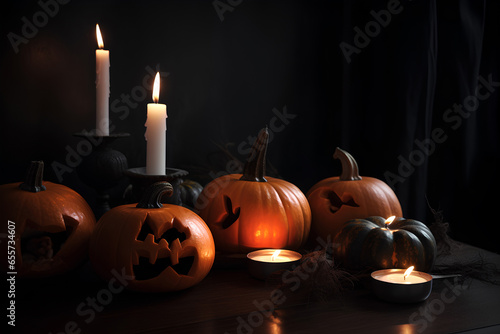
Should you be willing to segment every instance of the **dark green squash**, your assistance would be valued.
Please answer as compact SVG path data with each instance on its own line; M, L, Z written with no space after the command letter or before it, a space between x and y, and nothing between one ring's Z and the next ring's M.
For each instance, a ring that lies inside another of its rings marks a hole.
M374 216L364 219L356 219L346 222L335 238L333 243L334 257L343 267L353 270L371 270L395 268L407 268L413 265L417 271L428 272L434 264L436 253L436 242L432 233L426 225L419 221L411 219L397 218L389 225L385 224L386 218Z

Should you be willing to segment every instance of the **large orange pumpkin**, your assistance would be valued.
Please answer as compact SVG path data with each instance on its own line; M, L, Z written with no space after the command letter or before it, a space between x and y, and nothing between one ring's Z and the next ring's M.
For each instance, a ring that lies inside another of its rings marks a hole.
M1 233L8 235L5 244L15 247L15 256L4 257L3 266L9 271L16 271L20 277L49 277L67 272L78 266L88 255L88 245L95 223L95 217L87 202L77 193L68 187L58 184L43 181L43 169L44 165L42 161L33 161L31 165L25 182L7 184L0 186L0 211Z
M308 191L307 196L312 212L312 218L311 233L322 238L334 237L338 233L345 222L353 219L374 216L388 217L394 215L398 217L402 216L402 210L398 199L393 190L381 180L371 177L360 176L357 163L349 153L337 147L333 158L340 159L342 166L342 172L340 176L327 178L317 183Z
M201 217L206 221L212 232L217 249L223 252L238 253L245 253L251 250L266 248L280 248L297 249L305 242L309 234L311 217L311 212L306 198L299 188L288 182L280 179L269 177L264 177L266 153L269 134L267 128L261 131L253 146L248 160L244 167L243 174L230 174L215 179L206 186L198 198L196 207Z
M150 292L164 292L180 290L190 287L200 282L209 272L213 264L215 256L215 248L212 236L204 221L192 211L183 207L171 204L160 204L163 193L172 193L172 186L166 182L157 182L145 189L142 199L139 203L119 206L112 209L104 214L99 221L91 239L90 250L90 258L93 266L98 275L108 280L113 278L113 272L123 273L128 279L126 287L132 290Z

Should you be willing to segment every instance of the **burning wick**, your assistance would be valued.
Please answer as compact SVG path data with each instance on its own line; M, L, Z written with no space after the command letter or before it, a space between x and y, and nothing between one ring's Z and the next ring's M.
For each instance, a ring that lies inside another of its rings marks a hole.
M405 272L403 276L403 277L405 281L407 276L408 277L410 275L414 268L414 266L410 266Z
M387 228L388 229L390 224L393 222L396 217L397 216L390 216L390 217L386 219L385 224L385 228Z
M271 257L271 261L275 261L278 255L280 254L281 250L276 250Z

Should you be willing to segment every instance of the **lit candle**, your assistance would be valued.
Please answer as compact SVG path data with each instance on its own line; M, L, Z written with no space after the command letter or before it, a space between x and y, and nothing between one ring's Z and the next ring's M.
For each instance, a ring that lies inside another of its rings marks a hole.
M397 216L390 216L390 217L386 219L385 224L385 228L388 229L389 229L389 225L393 222L396 217Z
M267 262L280 262L278 263L294 261L291 257L284 255L280 255L281 251L282 250L276 250L272 255L266 254L268 255L256 255L252 257L252 260L256 261Z
M151 175L165 175L166 165L166 128L167 108L165 104L159 104L160 77L158 72L155 78L153 88L153 103L149 103L147 106L147 120L145 124L146 128L145 137L147 142L146 167L146 174Z
M375 279L386 282L393 283L404 284L408 284L423 283L427 281L425 278L419 276L413 275L411 275L411 271L412 273L414 266L410 266L403 274L399 273L391 273L384 275L376 276Z
M375 271L371 274L372 280L372 287L375 294L381 299L392 302L408 303L413 302L419 302L425 300L430 295L432 287L432 276L426 273L415 271L413 271L413 265L407 269L388 269Z
M248 269L251 275L260 279L264 279L274 272L281 270L285 270L299 263L302 257L300 253L289 250L263 249L261 250L253 251L247 255L248 261Z
M109 106L110 84L110 76L109 71L110 63L108 50L104 50L104 44L98 23L96 26L96 35L99 49L96 50L96 135L109 136Z

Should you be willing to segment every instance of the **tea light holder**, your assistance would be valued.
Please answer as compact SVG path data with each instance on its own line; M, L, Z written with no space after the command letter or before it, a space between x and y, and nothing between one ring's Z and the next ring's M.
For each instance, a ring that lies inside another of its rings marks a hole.
M387 269L375 271L371 273L372 283L372 290L377 297L388 302L401 303L416 303L426 300L430 294L432 289L432 276L426 273L417 271L412 271L405 277L405 273L409 269Z
M293 265L298 265L302 257L300 253L291 250L273 249L264 249L247 253L247 267L250 275L258 279L264 280L273 273L277 271L290 269Z

